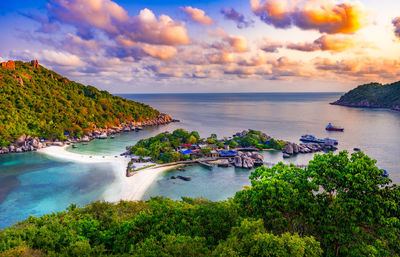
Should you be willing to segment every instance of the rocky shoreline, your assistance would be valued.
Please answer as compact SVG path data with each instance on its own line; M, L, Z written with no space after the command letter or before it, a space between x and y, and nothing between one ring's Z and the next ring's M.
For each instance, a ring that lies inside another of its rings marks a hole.
M178 122L178 120L174 120L170 115L166 114L159 114L157 117L140 122L136 122L122 123L118 126L116 126L104 129L98 128L93 128L93 130L86 135L81 138L70 137L69 136L67 140L61 141L57 139L39 139L39 137L33 137L28 135L22 135L18 138L14 140L14 142L7 147L0 147L0 154L18 153L34 151L43 148L50 146L62 146L82 142L88 142L95 139L105 139L110 136L123 132L136 131L141 129L145 127L151 127L160 125L164 125L168 124L172 122Z
M344 106L348 107L367 108L382 108L389 109L397 111L400 111L400 105L386 106L388 105L382 105L371 103L367 100L366 99L355 103L347 101L339 100L329 104L333 105Z

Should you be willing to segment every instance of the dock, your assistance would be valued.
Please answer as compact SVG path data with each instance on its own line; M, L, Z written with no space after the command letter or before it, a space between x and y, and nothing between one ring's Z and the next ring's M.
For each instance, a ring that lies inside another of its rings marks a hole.
M210 169L214 166L210 164L210 163L202 161L198 161L198 163L206 167L206 168L210 168Z

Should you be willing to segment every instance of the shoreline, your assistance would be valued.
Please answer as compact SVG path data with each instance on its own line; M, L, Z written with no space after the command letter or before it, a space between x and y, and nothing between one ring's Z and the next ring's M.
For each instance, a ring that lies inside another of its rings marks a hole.
M92 156L73 153L66 150L67 146L52 146L40 149L39 148L38 152L47 156L63 161L70 161L84 163L109 163L113 165L112 173L114 171L115 179L108 188L102 195L100 200L104 200L109 202L130 201L141 201L145 193L151 185L158 177L158 176L164 172L179 166L179 164L165 167L160 165L155 166L140 170L136 172L130 177L126 177L126 168L130 160L131 159L121 156L106 156L92 155ZM143 167L149 165L149 163L136 163L137 168Z

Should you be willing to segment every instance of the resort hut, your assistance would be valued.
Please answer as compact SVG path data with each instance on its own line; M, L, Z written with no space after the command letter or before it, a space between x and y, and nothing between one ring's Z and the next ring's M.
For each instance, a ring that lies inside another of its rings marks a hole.
M215 158L218 157L219 157L219 153L215 150L212 150L210 153L211 157Z

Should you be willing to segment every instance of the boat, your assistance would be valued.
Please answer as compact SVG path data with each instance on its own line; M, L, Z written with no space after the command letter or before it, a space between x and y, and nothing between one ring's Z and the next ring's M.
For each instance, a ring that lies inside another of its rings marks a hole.
M343 132L344 130L344 128L339 127L335 126L330 123L326 126L326 130L329 131L334 131Z
M383 168L382 172L383 170L382 175L382 177L386 178L389 177L389 173L385 170Z
M361 149L359 148L353 148L354 151L357 152L361 151Z
M113 135L109 138L114 139L116 137Z
M319 139L315 137L312 135L303 135L300 139L300 141L311 143L325 143L325 140L323 139Z
M72 148L78 148L78 146L76 145L72 145Z

